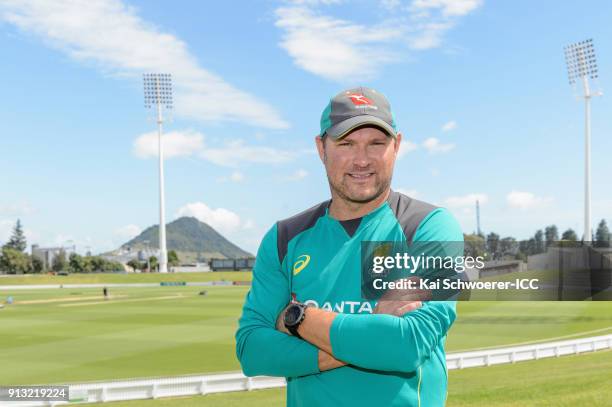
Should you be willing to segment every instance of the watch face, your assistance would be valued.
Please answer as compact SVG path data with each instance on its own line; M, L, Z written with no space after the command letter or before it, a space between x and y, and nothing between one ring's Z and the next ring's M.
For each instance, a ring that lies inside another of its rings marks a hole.
M300 307L296 305L291 305L287 310L285 316L285 324L291 326L295 324L296 324L299 319L301 314L301 310Z

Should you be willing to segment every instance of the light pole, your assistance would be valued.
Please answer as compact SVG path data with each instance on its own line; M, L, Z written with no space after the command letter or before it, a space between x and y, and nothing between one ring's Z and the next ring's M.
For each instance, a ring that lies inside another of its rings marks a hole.
M601 96L603 93L599 91L592 92L589 79L594 80L598 78L598 72L596 58L592 39L588 39L577 43L570 44L564 48L569 80L570 85L575 86L577 79L582 83L583 93L583 97L585 101L585 166L584 209L584 230L583 241L588 242L592 241L591 222L591 177L590 152L591 148L590 101L593 96Z
M159 246L160 250L159 269L159 273L167 273L166 227L165 220L164 176L164 165L162 135L163 123L162 108L172 109L172 94L171 75L160 73L143 74L144 80L144 95L146 108L156 107L158 130L159 168L160 214L159 231Z

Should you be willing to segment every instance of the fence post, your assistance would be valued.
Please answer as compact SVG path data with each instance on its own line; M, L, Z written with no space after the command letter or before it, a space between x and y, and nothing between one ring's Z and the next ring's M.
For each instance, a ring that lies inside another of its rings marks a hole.
M205 379L202 379L200 385L200 392L202 395L206 395L207 394L206 381Z

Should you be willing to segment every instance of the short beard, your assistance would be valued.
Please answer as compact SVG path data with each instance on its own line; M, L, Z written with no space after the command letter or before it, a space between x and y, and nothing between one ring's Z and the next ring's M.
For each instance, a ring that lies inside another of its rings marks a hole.
M380 197L390 186L391 182L391 179L381 182L380 185L372 196L366 198L360 199L356 199L351 197L344 193L343 189L337 187L328 179L330 187L341 199L347 202L358 204L365 204L373 201Z

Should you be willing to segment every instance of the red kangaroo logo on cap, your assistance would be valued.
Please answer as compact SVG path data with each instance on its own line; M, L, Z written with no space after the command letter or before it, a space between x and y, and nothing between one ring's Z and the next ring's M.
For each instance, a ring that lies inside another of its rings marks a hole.
M373 105L373 102L362 94L349 94L348 96L355 105Z

